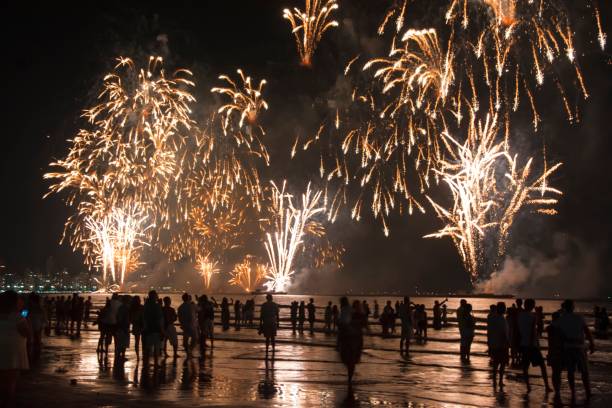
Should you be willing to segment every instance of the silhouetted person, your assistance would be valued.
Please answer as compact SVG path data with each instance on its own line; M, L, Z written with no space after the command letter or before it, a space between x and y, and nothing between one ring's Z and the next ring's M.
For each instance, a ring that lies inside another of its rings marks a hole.
M43 302L43 308L44 308L47 319L48 324L46 326L44 331L46 336L50 337L51 333L52 324L53 304L53 298L49 298L49 296L45 296Z
M497 376L499 373L499 386L502 391L504 386L503 380L505 368L509 361L509 351L510 341L508 324L505 318L506 306L504 302L499 302L496 307L495 313L489 316L487 320L487 342L489 349L489 354L492 362L493 378L493 382L494 390L497 386Z
M376 299L374 301L374 307L373 318L375 319L379 319L380 315L379 305Z
M575 402L575 372L577 368L582 374L582 380L587 400L591 398L591 391L589 375L588 360L586 352L585 338L589 343L589 350L592 355L595 349L593 338L590 331L583 317L574 313L574 302L571 300L565 300L562 305L562 313L555 325L560 328L563 338L563 347L569 383L572 395L572 402Z
M107 352L107 331L105 325L106 315L108 312L110 305L110 299L107 298L103 307L98 310L97 317L94 323L98 326L99 334L98 344L96 350L98 353L102 353Z
M144 308L141 302L141 297L137 295L132 298L130 308L130 319L132 326L132 334L134 337L135 352L138 359L140 356L140 350L142 349L143 345L141 341L142 334L144 327Z
M309 328L310 334L314 334L314 328L316 309L313 297L312 299L311 297L307 306L308 316Z
M301 301L299 305L298 312L298 329L300 334L303 334L304 330L305 316L305 309L306 309L304 301Z
M389 337L389 331L391 328L392 323L391 322L392 319L395 320L393 307L391 305L391 301L387 301L387 303L383 309L383 311L380 317L380 320L382 328L382 337Z
M460 302L460 306L457 308L456 313L457 320L459 328L461 329L461 323L463 315L463 311L465 310L465 306L467 305L467 301L465 299L461 299Z
M275 339L280 320L279 319L279 308L277 304L272 301L272 294L266 294L266 302L260 307L260 332L264 335L266 342L266 359L268 355L270 343L272 346L272 353L275 354Z
M442 306L442 322L444 327L447 327L448 325L448 313L447 306L448 305L444 304Z
M536 331L538 338L541 338L543 334L544 328L544 315L542 306L539 306L535 308L536 321Z
M229 303L227 298L223 297L221 304L221 320L223 332L229 329L230 325L230 316Z
M461 318L462 322L460 328L460 348L461 360L464 362L469 362L470 360L471 347L473 340L475 332L475 320L472 314L472 304L466 303L463 307L461 314Z
M535 302L532 298L525 301L525 309L518 312L517 320L520 338L520 349L522 357L522 364L523 374L527 387L528 393L531 389L528 373L529 365L540 367L541 373L547 393L551 391L548 380L547 372L542 354L540 350L537 333L537 325L536 316L534 312Z
M396 301L395 304L393 311L389 316L389 323L390 331L395 334L396 326L396 320L399 310L400 301Z
M434 303L433 310L433 328L436 330L440 330L442 327L442 305L443 305L448 301L448 297L444 301L440 302L436 300Z
M91 309L93 305L92 303L91 296L88 296L86 301L84 303L84 307L83 324L86 329L87 327L90 319Z
M82 317L83 309L80 310L80 317L79 314L79 306L78 308L79 301L79 297L77 293L74 293L70 301L70 306L68 315L70 316L70 325L69 332L72 337L75 333L76 324L77 320L81 321Z
M115 360L120 363L126 359L125 353L127 348L129 347L130 335L130 311L129 307L130 299L129 295L120 297L121 303L117 311L117 322L115 338L116 338L115 345Z
M173 348L173 357L176 358L178 357L178 343L177 332L175 327L175 323L178 317L176 311L171 305L171 298L167 296L163 298L164 305L162 309L164 320L164 339L163 348L164 356L168 358L167 347L167 343L169 342Z
M149 293L144 305L143 318L144 318L143 339L143 363L146 368L149 363L149 358L152 353L154 360L154 366L158 367L158 360L161 350L161 344L164 333L163 328L164 321L162 309L158 302L158 296L155 290L151 290Z
M405 296L403 302L400 306L399 311L399 318L401 322L400 354L404 352L404 345L406 353L410 352L409 351L410 343L411 336L412 338L414 324L413 323L413 312L409 297Z
M510 332L511 346L511 360L512 366L516 367L520 366L520 351L519 353L520 345L520 334L518 326L518 310L514 304L509 308L507 309L507 313L506 317Z
M324 314L324 329L325 333L329 333L331 331L332 317L332 302L330 301L329 300L328 304L325 309Z
M254 299L250 299L246 301L248 306L245 314L245 318L247 324L248 322L249 327L252 327L253 325L255 309L255 303Z
M552 320L550 325L546 328L548 344L547 363L551 368L552 372L552 383L555 394L554 398L557 405L561 402L561 396L560 392L561 386L561 377L564 364L563 334L558 324L558 320L560 316L560 312L554 312L552 315Z
M337 330L338 324L339 314L339 310L337 305L333 305L332 310L332 330L335 331Z
M359 363L363 346L363 328L365 325L363 313L361 311L361 304L357 301L354 302L353 307L350 306L347 298L343 296L340 300L340 315L338 323L338 347L341 359L347 368L348 376L348 386L352 389L352 380L356 365Z
M497 305L495 304L491 304L490 307L489 312L487 316L487 328L489 327L491 319L493 319L497 314ZM488 335L487 340L487 354L489 355L490 359L490 364L492 365L491 347L489 343L489 341L490 337Z
M241 302L237 299L234 303L235 324L235 328L236 330L240 330L240 324L242 317L242 306Z
M427 342L427 316L424 304L420 304L415 307L414 318L417 330L417 335L420 342Z
M59 296L61 297L58 297L55 303L55 313L56 321L55 330L55 334L58 335L62 333L64 322L64 296Z
M104 353L107 358L108 356L108 350L114 339L114 335L116 326L116 312L113 318L112 307L112 299L107 299L107 302L105 306L104 312L102 316L102 324L104 336Z
M290 307L290 319L292 327L292 331L294 335L296 333L297 325L298 304L298 302L296 301L292 301Z
M184 293L182 296L183 303L178 307L178 318L183 334L183 344L187 357L191 357L196 335L194 331L195 325L193 313L193 309L191 305L190 297L188 293Z
M71 319L71 309L72 301L70 296L67 296L63 304L64 312L63 310L64 316L64 324L63 331L67 334L69 334L69 330Z
M203 295L199 300L200 307L198 316L200 324L199 323L200 333L200 345L201 353L203 353L206 348L206 340L210 338L210 346L212 350L214 346L214 326L215 308L216 304L209 300L207 296Z
M81 335L81 330L83 319L85 307L85 302L83 298L82 297L78 297L75 306L75 310L73 310L73 314L75 319L76 329L76 336L78 339Z
M363 300L362 305L362 311L364 316L365 328L369 333L369 317L371 313L370 308L366 300Z

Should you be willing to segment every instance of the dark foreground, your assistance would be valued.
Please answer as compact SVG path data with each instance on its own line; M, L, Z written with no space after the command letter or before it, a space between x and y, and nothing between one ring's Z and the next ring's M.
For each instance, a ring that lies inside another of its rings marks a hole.
M274 361L266 362L263 342L255 329L230 330L225 332L216 327L218 340L213 351L199 358L174 360L169 357L157 372L151 367L147 372L136 360L132 342L127 361L122 365L114 363L112 353L108 361L99 361L96 353L97 331L85 331L79 341L64 336L45 338L46 345L40 366L22 376L18 393L21 407L78 406L96 407L145 406L170 407L202 405L249 406L315 406L356 405L365 406L382 404L408 406L535 406L552 405L552 394L546 395L537 369L531 369L533 390L528 394L517 369L510 369L507 374L506 387L503 393L494 391L488 365L484 332L479 329L473 348L474 356L469 364L461 363L458 354L458 333L455 327L430 332L430 341L424 345L412 344L410 357L403 357L398 353L398 339L383 339L378 336L366 336L364 355L358 367L352 392L347 391L345 368L339 361L335 347L335 336L322 333L293 335L290 330L281 330ZM596 342L598 350L591 358L591 373L594 396L589 405L595 407L612 407L612 341ZM569 403L569 389L564 383L563 400ZM583 404L584 396L579 382L578 404Z

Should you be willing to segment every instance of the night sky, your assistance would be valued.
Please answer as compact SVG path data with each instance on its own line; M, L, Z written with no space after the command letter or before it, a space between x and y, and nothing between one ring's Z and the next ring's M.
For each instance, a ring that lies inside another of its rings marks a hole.
M216 2L167 2L160 6L153 2L97 2L90 9L64 8L55 4L43 6L2 6L3 72L3 110L0 172L2 231L0 246L0 261L13 269L44 268L47 257L54 256L56 265L82 269L82 257L65 245L58 245L69 210L57 195L42 200L49 184L42 179L50 161L65 156L70 139L83 124L80 111L94 102L102 77L112 68L114 56L143 56L152 51L163 52L168 67L186 67L194 71L198 105L212 101L209 90L220 73L233 73L239 66L256 79L267 78L266 96L271 108L262 119L267 131L266 141L272 156L272 165L265 175L276 178L288 177L297 187L317 172L317 161L289 160L289 151L296 134L307 135L317 130L320 119L313 108L332 92L346 62L364 48L385 54L387 46L374 32L391 0L340 1L339 28L328 32L317 51L313 69L300 68L289 23L282 18L282 8L302 3L288 0L239 0ZM534 138L546 138L549 160L565 163L551 181L565 193L558 207L559 215L550 219L525 215L517 220L508 254L532 268L542 279L528 281L523 290L545 294L556 293L581 296L610 294L612 257L610 242L612 195L611 147L612 78L610 46L603 53L595 43L594 21L584 7L572 5L576 31L575 45L590 94L588 101L571 100L579 104L581 115L579 124L567 123L552 82L546 83L537 96L543 122L537 135L533 135L527 115L523 123L514 122L519 148L531 149ZM313 273L312 280L325 292L385 290L415 292L415 288L445 291L468 289L469 280L449 239L427 240L420 238L441 225L431 212L426 215L391 216L391 237L385 238L378 223L368 215L357 225L344 217L331 227L330 235L346 247L343 270L328 276ZM601 1L604 28L611 37L612 6L609 1ZM427 18L408 19L407 27L428 28ZM167 49L161 49L156 39L160 33L168 37Z

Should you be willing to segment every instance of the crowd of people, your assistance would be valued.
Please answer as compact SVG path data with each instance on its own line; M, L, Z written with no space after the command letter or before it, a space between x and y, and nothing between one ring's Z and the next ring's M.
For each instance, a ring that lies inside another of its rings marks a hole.
M214 325L216 310L220 310L220 322L223 331L229 330L232 322L231 314L232 308L234 313L233 324L236 331L243 327L254 327L255 309L255 299L249 299L243 303L238 300L232 301L225 297L218 303L214 297L209 298L205 295L193 297L187 293L182 294L182 303L175 309L169 296L159 298L155 291L151 291L143 302L139 296L113 294L99 311L96 320L100 335L97 350L104 358L108 358L109 346L114 343L115 358L125 359L125 352L130 344L130 336L134 336L134 348L138 358L142 355L145 368L151 360L157 368L161 356L178 358L179 343L178 332L176 328L177 322L182 336L181 346L189 359L198 348L201 354L209 347L214 348ZM172 347L172 354L168 354L168 346Z
M590 329L581 315L574 313L574 303L570 300L563 301L560 311L553 312L550 324L544 329L543 309L537 308L534 299L526 299L523 306L522 299L517 299L515 303L508 309L503 301L491 306L487 321L487 345L493 371L493 386L503 388L504 369L510 364L522 368L524 381L529 392L531 389L528 372L530 366L539 367L547 394L551 391L546 366L550 366L552 373L552 382L556 401L560 401L562 371L566 370L572 401L576 399L575 380L575 370L580 371L587 400L591 395L586 341L590 352L594 353L594 343ZM540 341L545 330L547 334L548 350L546 358L542 354ZM458 317L470 310L469 304L465 303L461 305L457 313Z
M269 293L260 308L257 320L255 299L243 301L223 298L220 303L213 297L182 294L182 303L175 308L169 296L161 298L153 289L144 300L139 296L114 293L94 315L92 300L75 293L71 296L40 297L37 293L20 296L11 290L0 294L0 379L5 386L8 399L13 397L19 372L36 363L40 357L43 333L68 336L78 340L82 329L95 324L99 332L97 351L101 360L108 360L110 346L114 344L113 355L116 362L125 361L132 337L136 359L142 358L145 369L152 361L155 368L168 357L178 358L180 349L190 358L213 349L215 321L218 313L221 330L255 328L265 337L267 359L275 354L277 333L281 326L280 310L283 306L276 304ZM554 390L556 400L560 398L561 374L565 369L573 398L575 398L575 371L580 371L587 398L591 395L586 350L594 351L593 337L583 317L575 313L572 300L565 301L546 328L542 307L537 307L533 299L517 300L508 308L503 301L491 306L486 321L487 342L494 388L503 389L505 369L509 366L522 369L527 391L531 389L528 372L530 366L539 368L547 392ZM350 302L343 296L337 306L330 301L323 308L322 331L327 335L337 334L337 347L341 360L347 367L349 387L362 354L364 333L371 333L371 316L380 323L382 338L399 337L400 354L408 354L412 340L421 343L427 343L429 326L437 331L449 325L447 299L434 301L430 320L424 304L414 304L407 296L393 304L390 300L386 302L381 312L378 302L374 300L372 313L367 300ZM471 304L462 298L455 315L460 337L459 355L462 362L469 363L477 323ZM311 297L307 303L294 301L289 304L288 320L293 334L316 333L317 307ZM597 337L607 337L609 318L605 308L594 307L594 332ZM544 359L540 343L546 333L549 354ZM546 364L552 372L552 389L549 385ZM399 319L399 336L395 335Z

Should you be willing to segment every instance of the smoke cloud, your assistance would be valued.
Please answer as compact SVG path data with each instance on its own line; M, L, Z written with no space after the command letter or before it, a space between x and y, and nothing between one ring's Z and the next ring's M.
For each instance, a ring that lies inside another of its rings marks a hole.
M531 297L560 295L565 297L584 298L601 296L602 273L601 250L592 247L579 239L571 237L566 234L557 233L552 236L552 250L549 255L530 247L523 246L516 249L511 256L507 256L500 269L492 274L489 279L476 284L475 291L481 293L514 294Z

